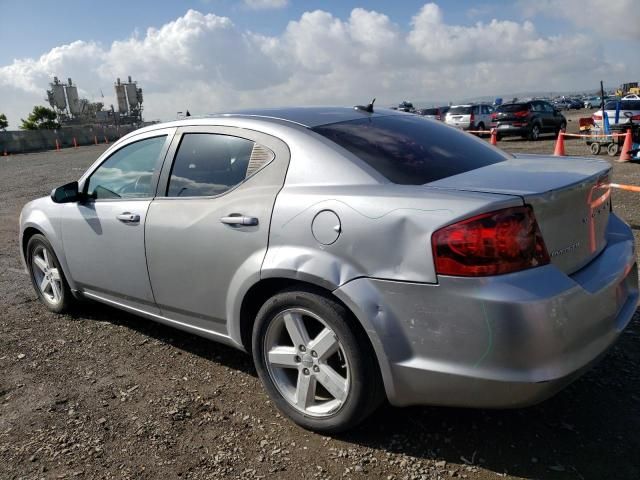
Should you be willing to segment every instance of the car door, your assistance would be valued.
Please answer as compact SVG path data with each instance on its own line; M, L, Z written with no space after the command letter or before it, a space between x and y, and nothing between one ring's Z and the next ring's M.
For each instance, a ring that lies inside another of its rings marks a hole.
M163 191L151 202L146 223L146 251L148 268L155 299L164 318L226 336L227 305L245 288L259 279L260 270L267 248L271 215L276 196L283 184L289 159L289 150L281 140L255 131L226 127L186 127L178 130L159 181Z
M550 104L546 102L541 102L546 116L549 120L548 121L549 127L549 131L555 131L559 129L564 121L564 116L555 108Z
M108 153L97 166L88 172L79 182L87 200L82 202L65 204L62 215L62 235L65 252L71 275L85 295L153 312L158 310L155 306L146 265L144 245L144 226L149 206L156 190L161 164L168 149L175 129L160 129L135 136L122 146Z

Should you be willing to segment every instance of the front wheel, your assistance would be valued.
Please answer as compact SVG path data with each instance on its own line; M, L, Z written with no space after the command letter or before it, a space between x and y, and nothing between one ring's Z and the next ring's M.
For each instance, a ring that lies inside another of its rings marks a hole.
M73 302L73 297L59 262L49 241L42 234L36 234L31 237L27 245L26 256L28 268L33 286L38 296L47 308L56 313L62 313L68 310Z
M252 338L253 358L259 376L268 394L275 404L285 415L304 428L323 433L335 433L349 429L359 423L378 406L382 398L381 384L374 355L370 346L358 333L347 310L328 296L309 290L290 290L275 295L264 304L257 315Z

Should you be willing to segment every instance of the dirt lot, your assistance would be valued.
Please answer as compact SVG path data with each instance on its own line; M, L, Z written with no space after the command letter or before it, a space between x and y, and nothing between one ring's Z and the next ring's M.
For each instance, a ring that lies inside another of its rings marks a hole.
M610 353L593 371L547 402L524 410L498 411L433 408L396 409L384 405L366 423L351 433L332 438L305 432L280 416L263 392L249 357L229 348L90 302L75 316L51 315L38 301L18 260L17 221L22 204L76 178L104 150L102 146L0 158L0 448L0 479L37 478L368 478L401 479L461 478L640 479L640 324L638 315ZM637 237L640 230L640 194L614 192L614 208L634 229ZM552 138L533 143L515 139L498 144L511 152L552 153ZM640 185L640 165L614 164L613 181ZM586 155L586 146L571 140L567 153Z

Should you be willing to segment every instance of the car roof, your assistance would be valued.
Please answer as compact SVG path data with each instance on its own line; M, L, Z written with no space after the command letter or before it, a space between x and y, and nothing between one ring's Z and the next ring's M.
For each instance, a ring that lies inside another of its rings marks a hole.
M405 115L405 113L390 109L376 108L372 114L368 112L354 107L288 107L286 108L268 108L262 109L242 110L230 113L208 115L207 118L224 117L254 117L266 120L275 120L292 122L305 127L312 128L323 125L371 117L375 117L393 115Z

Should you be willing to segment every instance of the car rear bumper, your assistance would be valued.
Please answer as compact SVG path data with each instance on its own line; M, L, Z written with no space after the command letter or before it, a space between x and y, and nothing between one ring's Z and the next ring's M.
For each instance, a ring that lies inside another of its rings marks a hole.
M611 214L607 233L608 247L587 266L569 277L552 264L512 274L481 278L439 277L438 285L409 283L362 278L347 283L335 292L363 322L378 356L388 398L393 405L432 404L471 407L501 408L523 406L541 401L557 392L585 371L607 351L630 321L638 303L638 275L632 234L628 226Z
M503 136L521 136L528 135L530 130L528 125L520 126L515 126L509 123L492 123L490 128L495 128L498 135Z

